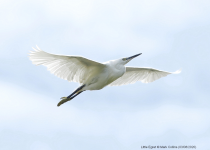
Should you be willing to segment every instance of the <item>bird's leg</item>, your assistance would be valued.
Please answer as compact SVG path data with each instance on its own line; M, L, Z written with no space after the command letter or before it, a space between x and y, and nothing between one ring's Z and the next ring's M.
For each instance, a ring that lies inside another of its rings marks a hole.
M80 91L85 85L85 84L79 87L71 94L66 98L69 98L75 94L79 92L77 91ZM61 97L61 99L62 99L62 98Z
M59 106L66 102L71 100L78 95L84 91L81 91L77 93L73 96L71 97L63 97L61 101L56 105Z
M61 101L59 102L57 106L59 106L64 103L68 101L69 101L82 92L83 91L81 91L84 86L85 88L85 84L79 87L71 94L67 97L61 97ZM74 95L74 96L73 97L73 95Z
M81 91L79 92L70 98L71 100L78 95L84 91Z

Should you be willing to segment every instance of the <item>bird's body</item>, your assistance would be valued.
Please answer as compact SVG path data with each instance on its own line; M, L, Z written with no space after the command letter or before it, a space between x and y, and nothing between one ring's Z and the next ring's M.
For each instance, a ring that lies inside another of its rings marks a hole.
M171 72L160 71L160 70L149 68L125 67L128 62L141 54L138 54L127 58L123 58L115 60L108 61L104 63L99 63L80 56L72 56L56 55L44 52L37 47L36 51L31 52L29 57L34 64L39 65L43 65L47 67L50 72L63 79L80 83L82 85L75 90L72 94L67 97L62 97L60 103L59 101L58 106L72 99L76 96L84 91L89 90L99 90L103 88L108 85L113 86L125 85L127 84L134 83L137 81L142 81L143 83L147 83L152 82L171 73ZM173 73L178 73L181 71L177 71Z
M125 73L125 67L124 65L120 65L120 66L114 64L114 62L110 61L112 62L108 62L104 63L104 68L99 71L97 75L96 73L91 79L91 82L84 83L87 85L89 85L83 89L90 90L99 90L103 88L111 83L120 77Z

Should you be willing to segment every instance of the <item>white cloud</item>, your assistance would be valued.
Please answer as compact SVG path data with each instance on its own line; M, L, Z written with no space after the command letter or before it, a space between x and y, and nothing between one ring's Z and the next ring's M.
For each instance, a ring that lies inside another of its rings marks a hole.
M33 142L34 143L30 146L30 150L51 150L51 148L49 148L49 146L45 143L38 141L37 141Z
M3 83L0 88L2 92L0 113L1 123L1 130L6 129L11 129L38 135L54 135L59 132L67 132L82 136L104 136L111 135L116 138L124 144L132 144L136 142L143 141L150 137L161 136L171 130L175 130L188 137L194 137L203 134L207 131L210 124L208 117L210 115L210 111L206 109L190 108L172 105L163 105L157 108L139 110L136 112L123 112L119 110L113 111L114 110L101 111L97 109L93 110L78 108L76 106L69 103L58 108L56 105L57 101L49 99L49 98L15 86ZM138 139L134 138L138 135ZM101 106L98 104L97 108Z
M204 5L209 5L209 3L202 1L197 2L176 0L169 1L165 0L153 1L155 0L129 1L117 1L119 0L111 1L98 1L90 0L86 1L82 0L76 1L60 1L56 0L50 1L39 1L30 1L30 4L26 1L17 2L15 1L2 1L1 13L4 21L1 25L2 33L6 32L4 36L13 36L22 32L28 32L28 31L46 23L46 19L52 20L54 22L66 21L69 25L65 32L65 39L73 43L87 45L96 45L114 49L128 45L138 49L147 47L154 44L147 41L156 41L160 43L162 42L158 39L162 36L157 37L151 36L147 37L146 46L142 47L142 42L144 43L145 34L143 30L146 26L150 26L152 35L157 29L152 27L157 26L165 34L169 32L173 32L184 28L189 24L208 21L207 19L209 11L207 9L203 9ZM140 28L140 35L135 33L134 28ZM74 32L73 30L78 30L81 34L77 36L78 32ZM147 30L146 35L148 36L148 31ZM12 33L14 34L7 34Z

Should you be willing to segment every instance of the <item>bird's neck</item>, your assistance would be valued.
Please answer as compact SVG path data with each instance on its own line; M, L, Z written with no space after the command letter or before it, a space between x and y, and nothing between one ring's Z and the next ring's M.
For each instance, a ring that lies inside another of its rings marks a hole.
M113 72L117 72L121 74L124 74L125 72L125 66L122 64L118 63L115 61L109 61L111 62L107 63L110 67Z
M116 64L115 67L117 70L124 70L125 68L125 66L121 64Z

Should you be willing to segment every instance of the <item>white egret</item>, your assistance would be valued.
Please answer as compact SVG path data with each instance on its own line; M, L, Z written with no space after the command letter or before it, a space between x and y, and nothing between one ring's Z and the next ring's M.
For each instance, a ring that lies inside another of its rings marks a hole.
M130 57L117 59L118 60L111 60L105 63L101 63L79 56L73 56L57 55L48 53L43 51L37 47L37 49L33 48L36 51L32 51L29 55L29 57L33 64L38 65L42 65L46 66L49 71L58 77L72 82L72 81L80 83L80 87L77 88L73 93L66 97L62 97L60 101L57 106L59 106L64 103L71 100L78 95L84 91L89 90L99 90L103 88L108 85L111 86L117 86L129 84L134 83L138 81L145 83L149 83L173 73L176 74L181 72L181 70L174 72L167 72L151 68L127 67L123 66L131 60L137 56L141 55L141 53Z

